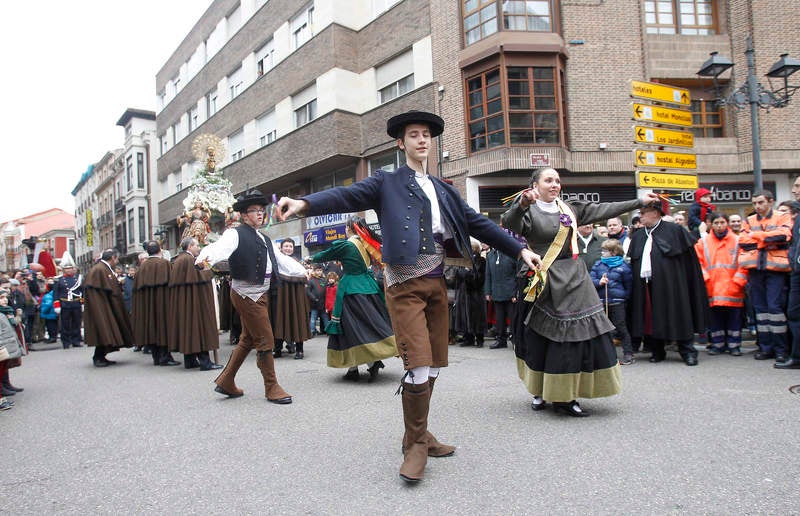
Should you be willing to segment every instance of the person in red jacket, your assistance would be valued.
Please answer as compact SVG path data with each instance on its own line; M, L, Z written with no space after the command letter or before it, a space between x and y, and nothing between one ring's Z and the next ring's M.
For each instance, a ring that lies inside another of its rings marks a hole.
M332 271L327 274L327 285L325 293L325 310L329 321L331 316L335 303L339 278L338 274Z
M738 237L728 226L728 216L723 213L713 213L710 217L712 221L711 231L696 242L695 247L701 267L708 296L711 315L709 338L710 347L707 352L711 355L718 355L728 351L732 356L741 356L741 332L742 324L741 311L744 304L745 287L747 283L748 271L740 266L738 254Z

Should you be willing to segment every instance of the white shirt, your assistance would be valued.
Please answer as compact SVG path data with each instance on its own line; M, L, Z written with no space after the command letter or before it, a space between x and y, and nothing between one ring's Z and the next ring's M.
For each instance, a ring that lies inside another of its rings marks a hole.
M418 184L431 202L431 215L432 229L433 233L437 233L444 234L444 228L441 222L441 215L437 197L434 185L427 174L420 176L415 173L415 178Z
M195 264L199 264L207 259L213 265L221 261L229 259L230 255L237 249L239 244L238 233L233 227L225 231L218 241L203 248L195 260ZM294 259L282 253L275 242L272 242L273 249L278 265L278 273L284 276L291 277L305 277L307 276L305 267ZM267 261L265 276L270 276L272 269L272 264L270 260ZM259 230L255 232L263 240L266 245L266 240Z

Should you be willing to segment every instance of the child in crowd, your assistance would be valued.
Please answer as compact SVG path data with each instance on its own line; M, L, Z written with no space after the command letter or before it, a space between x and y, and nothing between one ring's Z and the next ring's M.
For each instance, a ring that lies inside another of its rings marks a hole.
M698 188L694 194L694 201L690 207L688 217L688 229L698 238L703 234L707 233L708 229L706 220L709 215L716 211L715 205L711 204L712 196L712 192L705 188Z
M632 275L630 265L624 261L622 244L616 239L608 239L601 244L601 258L592 266L591 277L600 297L607 309L607 315L616 328L615 338L620 340L623 350L623 357L619 364L626 365L634 364L633 352L630 335L626 323L626 304L631 295Z
M325 310L328 320L330 320L335 303L339 278L338 274L332 271L327 273L326 277L327 281L327 286L325 292Z
M59 315L56 313L54 305L53 293L54 279L47 280L46 288L46 292L42 297L40 304L40 318L44 321L47 331L48 337L45 343L55 343L58 337L58 319Z

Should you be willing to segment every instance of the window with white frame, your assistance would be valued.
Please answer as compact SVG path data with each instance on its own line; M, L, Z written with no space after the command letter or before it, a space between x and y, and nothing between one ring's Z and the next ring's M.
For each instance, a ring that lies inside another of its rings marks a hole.
M293 50L298 48L313 36L313 16L314 8L313 3L305 8L296 16L290 21L290 27L292 42L292 48Z
M378 89L378 103L383 104L414 89L413 60L413 52L409 50L376 68L376 85Z
M300 127L317 118L317 102L316 85L312 85L296 95L292 96L292 101L295 117L295 127Z
M206 49L205 42L201 42L188 61L187 66L187 73L190 78L195 76L199 71L206 63Z
M397 149L392 150L392 151L376 156L368 161L370 175L373 175L378 170L392 171L402 166L406 163L406 158L405 153Z
M138 151L136 155L137 161L137 188L141 189L145 189L145 174L144 157L144 153Z
M228 147L230 154L232 163L240 159L244 156L244 130L240 130L235 133L231 134L228 138Z
M227 19L227 34L229 38L237 32L242 25L242 14L241 3L239 3L235 9L228 14Z
M161 154L164 155L168 151L169 147L168 139L166 133L159 136L159 139L161 143Z
M130 192L133 188L133 156L127 156L126 161L126 171L127 191Z
M135 239L134 226L134 211L132 208L128 210L128 243L133 244Z
M198 110L196 105L187 111L188 123L188 131L191 132L195 130L198 126Z
M217 112L217 103L218 93L216 89L213 90L206 95L206 99L207 117L209 118Z
M147 234L147 227L145 213L145 207L138 207L138 224L139 242L142 243L146 240Z
M259 147L262 147L271 143L276 139L277 135L276 128L275 113L274 109L256 119L256 127Z
M207 60L214 56L222 47L225 42L225 23L220 23L209 36L206 41L206 46Z
M173 146L177 144L183 137L183 135L181 129L181 125L180 121L179 121L172 125L173 143L172 141Z
M230 93L230 99L233 99L239 95L244 89L244 85L242 67L240 67L229 75L227 79L228 84Z
M256 51L257 71L259 77L271 69L274 65L274 58L275 50L274 39L270 39L266 44Z
M339 186L349 186L355 182L356 174L356 166L350 166L336 171L331 174L314 178L311 183L311 193L322 191Z

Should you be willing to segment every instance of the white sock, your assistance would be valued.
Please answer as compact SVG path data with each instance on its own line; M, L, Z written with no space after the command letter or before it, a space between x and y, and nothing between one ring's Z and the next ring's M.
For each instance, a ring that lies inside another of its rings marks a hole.
M539 396L534 396L533 400L533 404L535 405L539 405L544 403L544 400Z
M422 384L427 382L430 375L430 366L419 366L409 370L408 378L406 381L407 383L418 384Z

